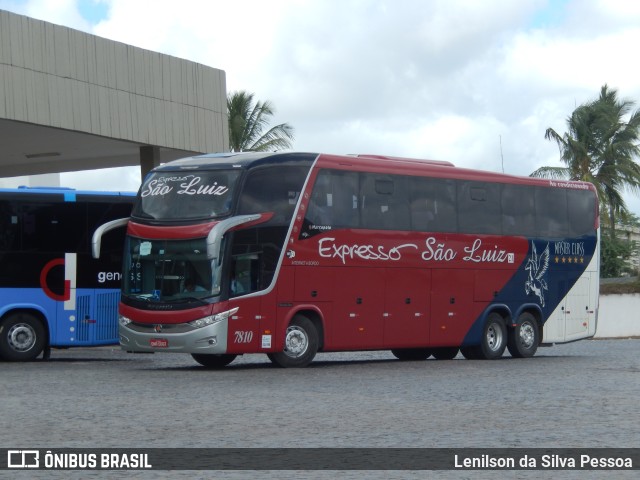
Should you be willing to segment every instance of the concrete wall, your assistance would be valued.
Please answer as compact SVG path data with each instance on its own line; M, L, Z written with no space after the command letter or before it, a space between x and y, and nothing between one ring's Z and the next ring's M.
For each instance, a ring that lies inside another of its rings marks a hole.
M226 103L226 83L224 71L185 60L113 41L50 23L0 10L0 118L81 132L139 143L195 152L215 152L228 150Z
M596 338L633 337L640 337L640 294L629 294L627 295L600 295L600 302Z

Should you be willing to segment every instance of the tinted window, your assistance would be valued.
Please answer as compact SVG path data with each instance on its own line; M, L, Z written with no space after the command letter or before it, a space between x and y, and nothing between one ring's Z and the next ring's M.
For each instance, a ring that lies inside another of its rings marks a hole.
M308 172L308 167L276 166L269 166L250 171L243 187L238 210L238 214L247 214L271 212L275 215L269 224L288 224L292 217Z
M416 177L411 177L409 181L411 224L413 230L440 232L455 232L457 228L456 195L456 184L453 180Z
M139 200L134 208L133 216L141 218L175 220L218 217L226 215L230 212L235 186L240 175L240 170L222 170L191 173L171 172L154 172L149 175L140 189Z
M506 184L502 186L502 196L501 200L502 212L502 232L506 235L514 235L531 236L535 234L536 224L534 187Z
M0 251L8 251L20 249L19 211L16 202L7 201L0 201Z
M231 252L232 258L229 282L229 296L236 296L267 288L271 283L275 273L287 232L287 227L261 227L237 231L232 234Z
M375 229L410 230L410 215L408 197L408 177L365 173L361 173L361 189L360 196L362 204L361 228Z
M470 233L476 233L499 234L502 221L501 217L500 184L495 184L476 182L460 182L458 190L458 216L459 228L461 232Z
M569 223L570 230L572 236L580 236L585 234L594 230L595 226L596 204L596 198L592 191L585 190L567 190L567 200Z
M316 225L349 228L356 228L360 227L359 202L359 174L355 172L332 170L322 170L317 176L306 217L310 225Z
M89 250L89 244L86 240L86 205L82 203L40 203L30 202L22 205L20 219L22 231L22 246L24 250L43 252L85 252Z
M557 237L566 237L568 233L567 200L567 190L556 188L545 188L539 187L535 189L536 212L536 232L538 236Z
M597 207L595 194L591 191L445 179L324 170L318 174L305 220L306 229L303 238L334 228L361 228L422 231L427 232L456 232L480 234L555 237L579 236L593 231Z

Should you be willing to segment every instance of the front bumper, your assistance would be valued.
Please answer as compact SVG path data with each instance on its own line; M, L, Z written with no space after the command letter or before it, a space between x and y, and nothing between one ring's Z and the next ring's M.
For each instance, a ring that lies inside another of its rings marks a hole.
M187 324L175 325L147 325L136 323L131 323L125 326L119 325L119 341L122 349L131 352L159 352L213 354L225 354L227 349L228 321L224 320L198 329Z

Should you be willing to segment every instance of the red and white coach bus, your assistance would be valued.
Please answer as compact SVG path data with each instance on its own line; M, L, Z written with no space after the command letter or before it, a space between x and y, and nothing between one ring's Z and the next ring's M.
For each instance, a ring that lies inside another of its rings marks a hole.
M370 155L344 156L304 153L234 153L199 156L171 162L154 169L144 180L127 226L119 329L121 348L133 352L185 352L207 367L224 367L240 354L266 353L275 364L285 367L306 367L318 352L389 349L400 360L451 359L460 351L468 359L500 358L507 347L513 357L532 357L540 344L562 343L594 336L596 330L599 286L599 222L597 194L590 183L528 178L457 168L450 163ZM97 234L94 253L99 255L99 238ZM105 231L125 221L104 226Z

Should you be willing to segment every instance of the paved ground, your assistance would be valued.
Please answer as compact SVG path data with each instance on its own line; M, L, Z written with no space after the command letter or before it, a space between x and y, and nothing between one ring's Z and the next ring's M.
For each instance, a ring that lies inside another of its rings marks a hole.
M116 347L53 351L50 361L21 364L0 363L2 445L8 448L119 447L141 448L162 447L489 447L551 448L640 447L640 340L592 340L540 349L535 358L468 361L459 356L452 361L399 362L388 352L320 354L309 368L285 370L273 367L264 355L243 356L221 371L205 370L186 355L135 355L123 353ZM506 478L490 472L426 472L354 472L341 474L339 478ZM603 472L513 472L508 478L602 478ZM329 472L274 472L257 475L267 478L336 478ZM151 475L135 474L127 478L214 478L212 473L155 472ZM124 473L92 472L60 472L60 478L120 478ZM249 478L248 472L217 472L215 478ZM627 474L614 471L612 478L621 478Z

